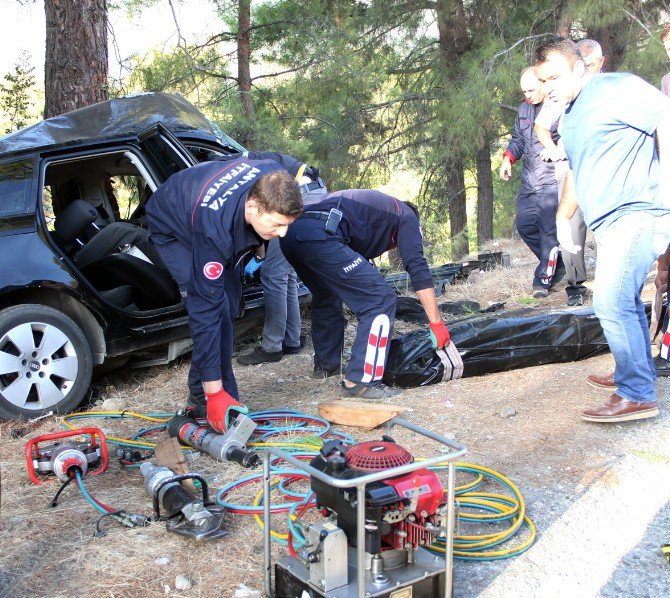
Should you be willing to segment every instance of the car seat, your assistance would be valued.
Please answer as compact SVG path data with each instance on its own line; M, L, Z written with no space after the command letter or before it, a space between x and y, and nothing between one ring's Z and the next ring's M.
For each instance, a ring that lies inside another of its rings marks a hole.
M180 299L176 284L161 262L158 255L148 242L149 232L139 227L125 222L116 222L99 229L93 224L98 215L97 210L84 200L78 199L69 204L57 217L54 226L54 236L59 244L73 260L90 283L107 298L114 297L115 302L128 300L127 291L119 291L120 287L128 286L132 288L132 302L141 310L155 309L179 303ZM86 241L87 229L93 226L97 230L90 240ZM139 247L141 257L128 253L128 248Z

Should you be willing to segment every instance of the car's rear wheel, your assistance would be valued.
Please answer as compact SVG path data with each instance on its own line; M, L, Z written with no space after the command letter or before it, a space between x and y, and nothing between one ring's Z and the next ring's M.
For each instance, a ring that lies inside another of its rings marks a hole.
M0 419L33 418L49 412L65 413L74 409L82 402L89 388L92 372L92 359L90 347L84 333L70 317L53 308L37 304L28 304L7 308L0 311Z

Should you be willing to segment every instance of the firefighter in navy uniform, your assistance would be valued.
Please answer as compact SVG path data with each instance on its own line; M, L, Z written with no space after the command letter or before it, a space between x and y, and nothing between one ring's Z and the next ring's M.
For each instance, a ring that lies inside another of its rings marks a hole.
M280 239L281 249L289 262L312 293L312 336L314 348L314 378L326 377L340 373L346 319L343 314L342 302L358 317L357 333L342 385L342 395L375 398L393 396L399 392L381 384L396 307L396 294L369 260L397 246L404 266L410 277L413 288L428 317L434 348L443 348L450 344L450 336L438 309L432 278L424 256L419 220L414 208L382 192L370 190L344 190L326 195L323 199L310 203L301 217L292 224L284 238Z
M230 416L237 412L247 412L246 408L238 402L239 397L231 362L233 338L231 311L237 312L237 305L230 306L230 296L239 297L240 281L234 274L238 264L246 254L268 240L285 235L289 224L302 212L302 201L297 181L275 161L240 159L228 162L205 162L175 174L159 187L147 203L146 212L151 242L177 282L189 316L189 325L194 345L189 382L190 402L197 404L199 395L206 399L208 423L218 431L226 431Z

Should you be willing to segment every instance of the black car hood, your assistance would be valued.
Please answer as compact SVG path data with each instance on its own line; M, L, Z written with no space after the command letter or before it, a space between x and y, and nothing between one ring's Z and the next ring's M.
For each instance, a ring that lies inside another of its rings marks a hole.
M115 138L135 136L159 121L172 132L197 132L215 137L220 143L241 152L245 150L212 123L194 106L179 95L162 93L140 93L91 105L65 114L50 118L0 139L0 155L65 145L80 144Z

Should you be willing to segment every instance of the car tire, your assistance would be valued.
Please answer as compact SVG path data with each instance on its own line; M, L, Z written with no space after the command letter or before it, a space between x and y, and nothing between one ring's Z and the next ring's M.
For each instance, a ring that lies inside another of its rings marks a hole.
M66 413L73 410L83 401L89 388L92 374L92 358L90 346L80 327L68 316L53 308L38 304L26 304L0 310L0 418L7 420L35 418L52 411L56 413Z

